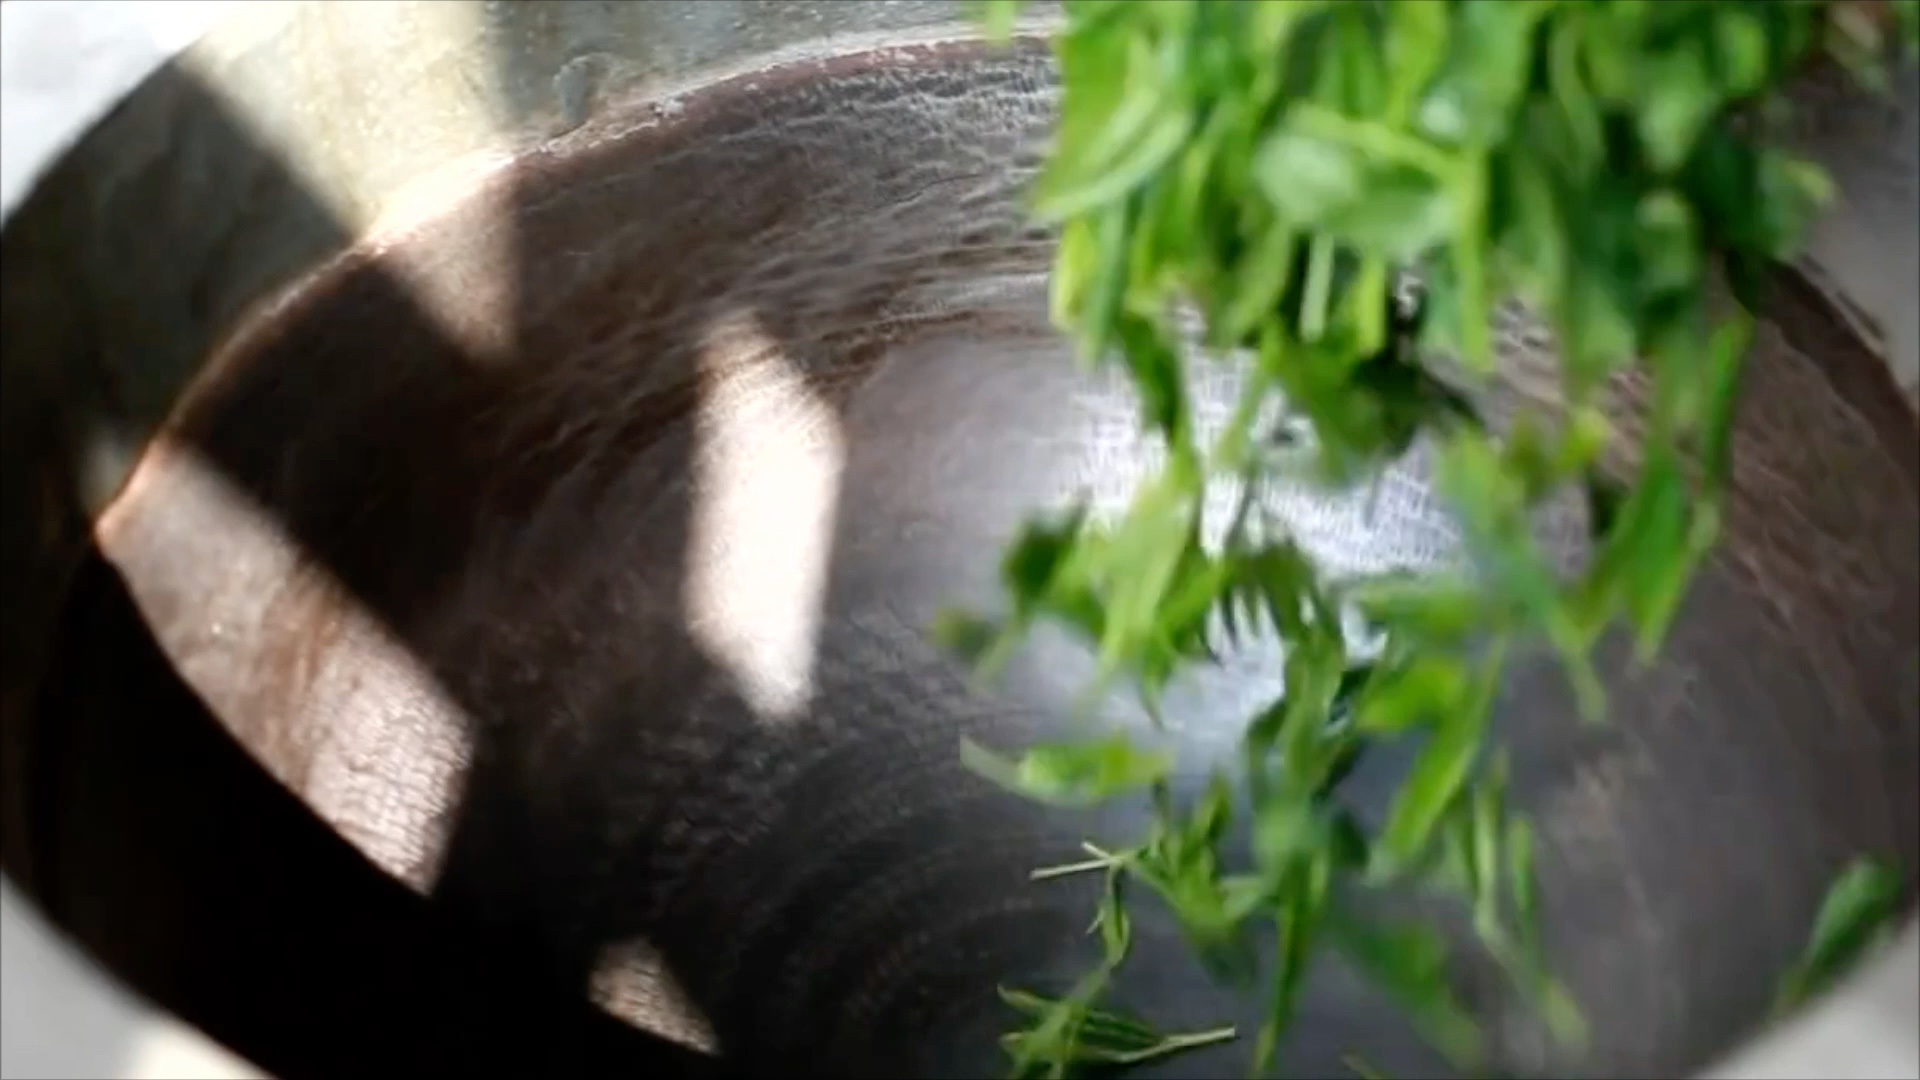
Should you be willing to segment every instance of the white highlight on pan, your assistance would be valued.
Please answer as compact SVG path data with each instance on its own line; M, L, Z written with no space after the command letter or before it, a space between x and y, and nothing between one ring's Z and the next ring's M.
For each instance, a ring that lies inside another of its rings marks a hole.
M738 690L765 720L785 720L804 710L812 694L812 671L834 534L839 482L847 458L843 432L831 406L808 385L804 375L750 314L723 319L710 330L700 360L701 396L696 423L695 482L684 603L692 637L735 678Z

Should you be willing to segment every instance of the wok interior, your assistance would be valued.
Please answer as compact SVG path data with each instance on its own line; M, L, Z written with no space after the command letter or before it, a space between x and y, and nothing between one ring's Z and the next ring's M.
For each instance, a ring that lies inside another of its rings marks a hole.
M1019 201L1049 115L1048 74L1040 56L955 46L793 64L713 86L435 190L432 212L389 224L236 330L98 527L99 544L179 672L257 761L386 872L531 958L527 970L638 1025L751 1062L830 1072L978 1075L994 1068L1000 982L1060 990L1088 961L1092 882L1028 883L1030 868L1074 859L1082 836L1124 839L1137 811L1076 815L1030 808L963 773L958 737L1009 747L1062 731L1089 666L1073 646L1043 636L993 688L974 687L921 633L947 602L991 603L998 546L1025 513L1087 489L1111 507L1150 463L1122 388L1079 369L1045 322L1046 236L1024 225ZM1832 874L1861 852L1919 864L1920 501L1913 422L1868 354L1793 282L1782 282L1745 389L1727 541L1698 581L1659 664L1640 670L1610 646L1611 726L1582 728L1549 659L1521 663L1499 709L1518 795L1537 820L1552 955L1594 1030L1585 1052L1551 1048L1491 974L1463 955L1462 981L1506 1066L1529 1072L1672 1076L1723 1050L1760 1020ZM1452 526L1426 494L1418 452L1371 494L1273 490L1267 501L1329 563L1350 571L1452 558ZM1393 1075L1430 1075L1437 1064L1391 1005L1332 963L1317 970L1283 1061L1291 1073L1332 1076L1354 1051ZM1170 1027L1257 1026L1258 1011L1196 970L1169 922L1144 901L1120 1000ZM1166 708L1200 780L1253 706L1280 688L1272 660L1250 654L1181 690ZM1361 810L1378 814L1399 762L1371 759L1351 783ZM1166 1065L1168 1075L1240 1072L1246 1043ZM1522 374L1546 362L1540 335L1517 322L1505 347ZM1232 372L1217 364L1197 389L1203 411L1224 411ZM1583 523L1572 505L1544 524L1575 556ZM81 669L110 684L114 641L77 641L102 656ZM1102 716L1141 722L1120 698Z

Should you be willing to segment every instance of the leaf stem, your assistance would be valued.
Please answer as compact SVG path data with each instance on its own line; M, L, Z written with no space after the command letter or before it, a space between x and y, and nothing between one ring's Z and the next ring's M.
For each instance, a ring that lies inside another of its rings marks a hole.
M1029 873L1029 879L1035 881L1049 880L1079 874L1109 869L1116 865L1113 859L1102 858L1073 863L1062 864L1034 869Z
M1311 245L1305 296L1300 325L1301 339L1308 341L1317 341L1323 335L1330 301L1334 255L1333 242L1325 236L1315 237Z
M1169 1035L1154 1045L1135 1051L1119 1053L1112 1056L1113 1063L1123 1065L1135 1065L1195 1049L1237 1039L1237 1030L1233 1025L1202 1031Z
M1458 293L1459 329L1463 360L1470 369L1482 374L1491 374L1494 366L1489 323L1491 304L1487 270L1481 245L1485 237L1487 224L1488 168L1485 156L1475 152L1457 166L1456 173L1456 197L1459 201L1458 231L1452 249Z

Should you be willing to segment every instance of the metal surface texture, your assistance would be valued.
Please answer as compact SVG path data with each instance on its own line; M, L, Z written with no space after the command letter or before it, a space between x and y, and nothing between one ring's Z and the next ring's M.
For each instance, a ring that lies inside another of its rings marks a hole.
M1026 882L1027 871L1134 822L1126 810L1074 817L1023 806L959 769L959 735L1008 746L1060 729L1090 665L1068 642L1042 637L995 687L975 687L922 636L939 605L991 601L996 548L1025 513L1084 491L1109 508L1152 461L1120 386L1079 370L1044 319L1047 237L1023 225L1019 200L1051 115L1045 54L955 41L945 5L264 5L151 78L53 170L4 232L5 696L5 867L59 925L140 990L282 1076L336 1072L376 1058L435 1071L477 1063L712 1070L707 1048L758 1071L979 1076L994 1069L995 983L1058 981L1086 960L1087 887ZM1582 728L1549 661L1522 664L1499 708L1522 802L1537 816L1553 953L1595 1029L1586 1054L1555 1052L1486 971L1462 970L1505 1066L1550 1075L1668 1075L1701 1067L1755 1029L1832 873L1861 851L1920 866L1920 442L1886 370L1809 286L1783 278L1745 388L1728 543L1697 584L1661 663L1642 671L1611 650L1612 726ZM1458 556L1417 450L1371 491L1340 496L1276 487L1264 499L1334 569L1430 566ZM1356 1049L1395 1076L1438 1067L1390 1006L1334 965L1317 973L1286 1063L1298 1075L1329 1075ZM1190 964L1170 924L1144 915L1121 999L1174 1025L1256 1019ZM1276 664L1249 654L1179 690L1165 708L1197 768L1229 747L1248 708L1280 689ZM1551 355L1537 326L1507 322L1496 408L1532 394ZM1577 560L1585 519L1572 498L1539 525ZM1232 391L1231 359L1209 365L1196 396L1216 421ZM1169 1065L1167 1075L1239 1074L1241 1047ZM1375 813L1399 762L1367 761L1353 787ZM1120 697L1102 715L1142 722Z

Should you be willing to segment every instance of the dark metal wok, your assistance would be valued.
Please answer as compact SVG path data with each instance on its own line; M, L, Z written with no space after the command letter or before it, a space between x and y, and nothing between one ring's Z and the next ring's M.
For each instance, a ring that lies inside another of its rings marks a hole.
M958 767L959 735L1009 746L1062 727L1088 665L1067 642L1041 638L996 687L974 687L921 633L945 602L991 602L996 547L1024 513L1087 488L1111 503L1148 463L1122 390L1077 369L1044 320L1047 237L1023 226L1018 199L1049 117L1045 53L934 41L946 11L925 5L654 4L591 12L472 5L473 25L429 26L439 5L297 5L227 33L149 80L53 172L4 232L4 851L7 873L131 984L283 1076L394 1066L714 1070L720 1066L787 1073L981 1075L997 1069L995 983L1057 984L1087 959L1085 886L1027 883L1026 873L1130 822L1127 810L1076 818L1015 803ZM1862 852L1920 867L1920 454L1912 413L1877 362L1810 287L1783 274L1745 389L1729 535L1652 670L1611 653L1612 726L1582 728L1549 661L1522 665L1500 708L1521 798L1538 818L1553 955L1595 1029L1586 1053L1552 1050L1493 978L1464 962L1460 977L1514 1071L1623 1076L1694 1070L1754 1030L1833 873ZM1455 537L1414 453L1372 494L1268 493L1321 557L1350 570L1446 561ZM1332 1075L1355 1049L1396 1076L1438 1067L1390 1005L1332 964L1317 973L1286 1060L1291 1075ZM1191 964L1168 923L1147 914L1121 999L1175 1026L1255 1020ZM1196 764L1225 749L1277 668L1249 655L1167 703ZM1527 395L1550 345L1516 318L1497 404ZM1167 1065L1166 1075L1240 1074L1245 1045ZM1377 811L1398 763L1371 760L1354 784ZM1576 555L1584 523L1573 504L1545 525Z

